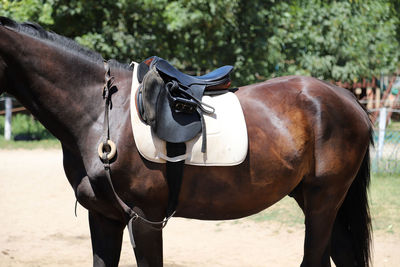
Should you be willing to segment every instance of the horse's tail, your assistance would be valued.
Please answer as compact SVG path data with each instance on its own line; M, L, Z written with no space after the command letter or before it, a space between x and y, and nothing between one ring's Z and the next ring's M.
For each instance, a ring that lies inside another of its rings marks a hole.
M351 185L344 201L338 212L335 224L340 224L340 228L346 232L347 245L349 250L353 251L353 258L355 266L363 266L368 267L370 264L370 251L372 235L372 228L367 193L370 182L370 159L369 146L368 146L362 162L354 181ZM371 128L370 133L370 144L374 144L372 138L373 132Z

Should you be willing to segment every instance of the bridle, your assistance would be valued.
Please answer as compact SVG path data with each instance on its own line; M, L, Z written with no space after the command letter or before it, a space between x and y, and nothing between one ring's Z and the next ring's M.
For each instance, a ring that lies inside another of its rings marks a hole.
M110 107L112 106L111 97L112 96L111 89L113 88L114 78L110 73L110 68L108 61L104 61L105 75L105 82L103 88L103 98L105 105L103 128L103 141L98 146L98 154L104 166L107 181L112 191L114 198L125 217L126 223L128 227L132 246L135 248L135 244L133 234L133 222L139 219L147 224L154 229L161 231L167 224L170 218L172 218L175 212L161 221L156 221L156 222L148 220L142 216L132 208L127 205L118 195L113 185L111 177L111 162L115 160L116 152L116 144L110 139L109 116Z

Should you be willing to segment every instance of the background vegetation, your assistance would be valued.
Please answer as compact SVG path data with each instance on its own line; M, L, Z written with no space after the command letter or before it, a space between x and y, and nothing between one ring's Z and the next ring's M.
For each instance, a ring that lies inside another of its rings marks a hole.
M21 114L17 114L12 116L12 134L14 139L17 140L36 141L44 139L54 139L54 137L46 130L42 124L35 119L32 115ZM0 115L0 135L3 135L4 129L5 117Z
M139 61L153 55L158 55L171 61L180 68L195 73L200 73L224 64L235 65L235 86L288 74L298 74L309 75L327 80L338 80L353 82L365 77L379 76L382 72L388 75L399 67L400 9L399 0L311 0L307 1L297 0L280 1L274 0L190 0L106 0L102 1L88 0L22 0L16 1L0 0L0 15L8 16L19 21L34 21L55 32L73 38L82 44L101 53L104 58L114 58L124 62L132 60Z

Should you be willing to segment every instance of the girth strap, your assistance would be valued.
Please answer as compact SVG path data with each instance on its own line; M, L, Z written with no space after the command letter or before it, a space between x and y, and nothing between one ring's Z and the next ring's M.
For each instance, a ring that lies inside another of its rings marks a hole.
M166 176L169 189L168 201L167 212L167 217L172 215L175 211L178 204L178 200L181 187L185 160L183 160L176 162L172 162L166 161ZM174 143L166 142L167 156L170 157L175 157L186 153L186 147L185 143Z

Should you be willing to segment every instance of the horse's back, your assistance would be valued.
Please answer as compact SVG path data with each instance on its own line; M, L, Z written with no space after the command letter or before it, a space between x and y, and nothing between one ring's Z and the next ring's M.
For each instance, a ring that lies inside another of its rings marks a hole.
M238 95L244 109L245 114L249 111L254 111L255 106L259 105L263 106L262 110L266 112L265 114L275 115L284 121L289 121L294 124L303 123L304 117L308 122L308 126L315 127L323 132L325 138L334 131L340 131L346 128L353 129L358 127L360 131L369 130L370 126L370 121L367 113L351 92L345 89L323 81L311 77L297 76L286 76L269 80L265 82L243 87L239 90Z
M336 168L333 163L338 163L345 158L356 165L360 162L369 143L370 129L370 123L367 112L358 102L355 97L350 91L311 77L293 76L287 76L269 80L265 82L240 88L238 96L243 106L249 129L263 127L266 135L273 136L270 146L283 147L277 150L281 156L293 159L302 151L308 151L312 153L303 153L298 160L307 162L312 172L328 172L329 168ZM263 116L269 118L261 124L259 119L253 120L254 116L260 118ZM279 135L279 138L273 137ZM310 158L306 158L307 154Z

